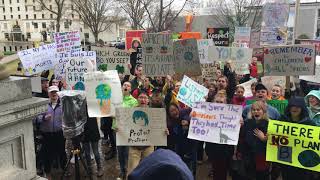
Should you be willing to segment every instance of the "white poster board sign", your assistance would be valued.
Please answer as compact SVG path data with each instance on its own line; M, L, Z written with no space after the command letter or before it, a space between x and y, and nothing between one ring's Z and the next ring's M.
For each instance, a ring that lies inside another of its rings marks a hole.
M257 79L253 78L255 79L251 79L251 80L241 84L239 84L239 86L243 86L245 90L244 92L244 96L247 97L252 97L253 95L251 90L251 86L252 84L257 82Z
M182 83L177 96L177 99L181 102L189 106L189 107L193 107L193 104L197 102L203 102L205 101L205 97L208 94L209 90L203 86L197 83L188 77L184 75Z
M117 146L167 146L167 135L165 134L165 130L167 126L166 123L166 112L164 108L142 108L136 107L138 108L116 108L116 121L118 129L116 136L116 140Z
M253 50L250 48L231 47L226 47L212 46L209 50L209 57L216 61L227 62L225 61L231 60L235 62L248 63L252 62L251 61L252 55Z
M43 71L53 69L55 64L57 63L55 58L56 48L56 44L52 43L53 44L48 44L37 47L39 48L34 48L20 51L19 50L18 55L25 70L25 74L28 75L32 75L40 73Z
M294 45L290 46L286 46L264 47L264 76L279 76L302 75L315 75L315 46L309 45Z
M88 87L85 91L86 93L88 107L88 111L89 117L104 117L115 116L115 108L121 106L122 104L123 97L121 89L121 83L118 74L116 70L112 70L104 72L91 72L84 74L85 86Z
M57 52L65 52L73 50L81 49L81 39L80 32L78 31L72 31L68 32L60 32L54 33L54 39L57 46Z
M174 64L173 47L172 34L166 33L168 34L158 33L145 33L141 35L143 40L142 46L143 64L142 62L144 73L145 75L150 76L160 76L173 75L174 73Z
M242 113L242 106L237 105L225 104L221 104L205 102L200 102L195 104L192 110L191 115L191 119L189 129L188 138L191 139L208 142L220 144L237 145L238 143L240 128L240 120Z

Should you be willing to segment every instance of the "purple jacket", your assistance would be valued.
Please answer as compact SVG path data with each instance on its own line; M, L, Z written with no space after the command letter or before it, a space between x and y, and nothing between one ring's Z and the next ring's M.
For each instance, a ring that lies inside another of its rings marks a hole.
M45 133L48 132L55 132L62 131L62 107L60 103L60 100L58 100L56 107L53 109L51 101L48 105L48 109L46 113L42 114L42 118L38 118L38 120L40 124L40 131ZM46 114L51 114L52 118L48 120L45 120L45 115L48 115Z

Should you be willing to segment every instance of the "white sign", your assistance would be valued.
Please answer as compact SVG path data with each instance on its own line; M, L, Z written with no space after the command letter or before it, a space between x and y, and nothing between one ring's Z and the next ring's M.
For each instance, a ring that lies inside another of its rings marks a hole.
M165 130L167 126L166 123L166 113L165 109L161 108L135 108L116 108L116 118L118 130L116 136L116 140L117 146L167 146L167 135L165 134Z
M94 51L87 51L89 52L84 52L81 54L74 54L74 58L72 56L68 62L66 62L65 69L65 79L67 87L66 89L71 90L85 90L84 79L84 74L90 72L96 71L96 55Z
M241 84L239 84L239 86L243 86L245 90L244 92L244 96L247 97L252 97L253 95L251 90L251 86L252 84L257 82L257 79L253 78L255 79L251 79L251 80Z
M86 93L88 107L88 111L89 117L104 117L115 116L115 108L121 106L122 104L123 97L121 89L121 83L118 74L116 70L112 70L104 72L91 72L84 74L85 86L87 87L85 91Z
M57 45L57 52L68 52L66 51L76 50L81 48L81 39L80 32L78 31L73 31L69 32L60 32L54 33L54 38L55 42Z
M268 47L264 48L264 76L280 76L301 75L315 75L314 67L315 69L315 47L311 45L295 45L291 46L284 46Z
M209 48L209 57L216 61L218 61L225 62L229 60L233 60L235 62L249 63L251 62L252 54L253 50L249 48L230 47L225 47L213 46Z
M210 39L199 39L198 41L197 39L198 47L200 63L203 64L207 64L214 63L213 59L209 59L209 53L208 55L209 46L214 46L213 41Z
M56 47L57 46L53 43L54 44L50 44L39 46L38 48L34 48L20 51L19 50L18 55L25 70L25 74L27 75L31 75L40 73L43 71L53 69L55 64L57 63L55 59Z
M188 77L186 76L184 76L181 86L178 93L177 98L179 101L189 106L189 107L193 107L193 104L196 102L203 102L205 101L205 97L208 94L209 90L203 86L197 83Z
M235 33L234 42L242 44L243 43L249 44L248 45L249 47L250 39L251 31L251 27L236 27L235 29Z
M143 65L144 74L150 76L160 76L173 75L174 73L174 65L173 46L172 35L170 34L156 33L146 33L142 34L142 36L143 40L142 47L143 61L142 65Z
M316 58L316 62L315 75L313 76L299 76L299 79L305 80L311 82L320 83L320 56L317 56Z
M188 137L189 139L193 139L201 141L210 142L220 144L237 145L238 143L240 128L240 120L242 113L242 106L236 105L227 104L223 104L204 102L196 103L192 109Z
M118 49L113 47L99 47L93 46L91 50L96 51L97 57L97 66L98 70L102 71L113 70L117 70L118 72L119 73L128 75L130 74L128 66L129 63L130 65L130 55L127 51Z

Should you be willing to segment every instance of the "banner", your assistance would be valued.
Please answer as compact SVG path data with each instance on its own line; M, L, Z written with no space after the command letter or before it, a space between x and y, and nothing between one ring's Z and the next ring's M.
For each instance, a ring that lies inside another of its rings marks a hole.
M320 56L316 56L316 64L315 71L315 75L311 76L299 76L299 79L307 81L316 83L320 83Z
M85 90L84 78L84 74L87 73L91 72L96 71L96 54L93 50L88 52L83 52L80 54L74 54L74 57L70 57L70 61L66 62L65 69L65 76L67 88L65 89L72 90Z
M53 69L55 64L57 63L55 58L56 48L56 44L52 43L54 44L50 44L39 46L38 48L34 48L20 51L19 50L18 55L25 70L25 74L27 75L31 75L40 73L43 71Z
M138 47L141 47L142 35L142 34L146 32L145 30L127 30L126 33L126 48L127 50L134 49L136 51Z
M187 39L183 40L178 40L173 43L174 49L173 49L175 61L174 70L177 75L183 75L185 74L191 76L200 76L201 74L201 70L199 58L199 54L197 46L197 41L194 39Z
M201 39L197 40L197 42L199 54L200 63L203 64L205 64L214 63L213 58L209 59L209 56L208 51L210 46L214 46L213 41L209 39Z
M251 79L251 80L241 84L239 84L239 86L243 86L245 90L244 93L244 97L252 97L253 95L251 90L251 86L252 84L257 82L257 79L253 78L255 79Z
M92 51L96 51L97 57L97 66L98 70L102 71L113 70L117 70L119 74L120 73L122 74L129 75L129 72L128 65L130 62L130 55L127 51L119 49L112 47L100 47L92 46Z
M202 141L215 143L220 144L237 145L238 143L240 128L240 121L242 113L242 106L237 105L225 104L221 104L205 102L198 102L193 106L191 114L191 119L189 129L188 138L197 140Z
M268 137L266 159L268 161L274 162L296 167L310 170L320 172L320 140L319 142L320 134L320 128L315 126L309 126L300 124L269 120L268 129Z
M118 129L116 136L116 140L117 146L167 146L167 136L165 133L165 129L167 128L166 121L166 112L164 108L140 108L116 108L116 121Z
M143 39L142 50L143 58L143 66L144 74L148 76L160 76L173 75L174 73L174 65L173 46L172 35L168 33L164 34L158 33L146 33L142 35Z
M229 28L207 28L207 39L212 39L215 46L229 46Z
M81 39L80 32L78 31L73 31L69 32L60 32L54 33L54 39L57 46L57 52L64 52L79 49L81 49Z
M84 77L86 87L90 87L85 89L87 101L89 117L104 117L115 116L115 108L122 106L123 95L122 97L121 83L118 74L116 70L112 70L104 72L90 72L85 74Z
M264 48L264 75L267 76L273 75L274 76L279 76L302 75L315 75L315 47L311 45L294 45L292 46L284 46L268 47Z
M235 27L235 29L234 42L240 44L247 44L249 47L250 42L251 28L252 27Z
M288 106L288 101L286 100L267 100L267 104L277 109L279 113L283 115L287 106ZM246 102L246 106L247 105L253 104L256 100L247 100Z
M209 90L203 86L197 83L188 77L184 75L182 83L177 96L177 100L189 106L189 107L193 107L194 103L199 102L203 102L205 101L205 97L208 94Z
M252 62L251 61L252 55L253 50L249 48L230 47L225 47L211 46L209 50L209 57L216 61L227 62L225 61L231 60L235 62L248 63Z

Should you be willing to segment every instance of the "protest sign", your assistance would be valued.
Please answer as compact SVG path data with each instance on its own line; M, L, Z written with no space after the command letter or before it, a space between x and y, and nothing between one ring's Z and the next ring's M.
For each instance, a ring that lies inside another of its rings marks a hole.
M288 101L286 100L267 100L267 104L277 109L280 114L284 114L286 108L288 104ZM246 102L246 106L247 105L253 104L256 100L247 100Z
M252 84L257 82L257 79L253 78L255 79L251 79L251 80L244 83L238 85L244 87L245 91L244 92L244 97L252 97L253 95L251 90L251 86Z
M180 35L180 39L189 39L193 38L199 40L197 39L201 39L201 37L202 37L200 32L181 32L179 33Z
M315 47L317 57L318 56L320 56L320 40L316 40L302 39L296 39L295 42L295 44L310 45L314 45Z
M91 49L96 52L97 58L97 69L101 71L113 70L117 70L118 72L119 73L129 75L129 71L128 66L130 59L130 55L127 51L119 49L112 47L99 47L93 46Z
M283 27L287 26L287 23L289 15L289 11L290 7L289 3L283 2L275 2L269 3L270 2L263 4L262 13L262 26L269 27Z
M18 55L25 70L26 75L31 75L40 73L43 71L53 69L55 64L57 63L55 58L56 48L56 44L52 43L54 44L48 44L37 47L39 48L34 48L20 51L19 50Z
M167 146L167 135L165 134L165 130L167 126L166 123L166 112L164 108L116 108L116 121L118 129L116 136L116 140L117 146Z
M287 35L286 35L287 30L285 29L281 29L277 27L262 27L261 29L260 40L260 44L261 46L276 45L285 45L287 41Z
M216 79L216 74L217 68L214 63L210 63L206 64L201 64L202 76L202 77L210 80L211 81Z
M229 46L229 28L207 28L207 39L212 39L215 46Z
M65 89L72 90L85 90L84 79L84 74L90 72L96 71L96 53L93 51L84 51L79 54L78 53L72 54L68 62L66 62L65 69L65 77L67 88Z
M201 64L205 64L214 63L213 60L214 59L209 59L209 53L208 55L209 46L214 46L213 41L209 39L201 39L197 40L199 55L200 62Z
M250 43L249 47L252 48L260 48L260 32L258 31L252 31L251 34L250 39Z
M235 62L234 65L234 69L236 73L236 74L241 75L250 74L249 65L248 63Z
M212 46L209 50L209 57L215 60L216 61L227 62L225 61L231 60L235 62L248 63L252 62L251 61L252 55L253 50L249 48L230 47L225 47Z
M311 45L293 45L291 46L284 46L268 47L264 48L264 75L267 76L273 75L278 76L302 75L315 75L315 47Z
M138 47L141 47L142 35L142 34L146 32L145 30L127 30L126 33L126 48L127 50L132 49L137 50Z
M57 46L57 52L64 52L79 49L81 48L81 41L80 32L78 31L73 31L69 32L60 32L54 33L54 39Z
M198 102L193 105L191 115L191 119L189 129L188 138L197 140L202 141L215 143L220 144L237 145L238 143L240 128L240 120L242 112L242 106L236 105L227 104L223 104L204 102Z
M182 83L177 96L177 99L181 102L189 106L189 107L193 107L193 104L197 102L203 102L205 101L205 97L208 94L209 90L203 86L197 83L188 77L184 75Z
M77 55L83 56L87 53L86 52L79 49L75 50L73 50L69 51L56 53L56 62L57 62L54 67L54 71L55 77L57 80L61 80L65 79L65 68L66 64L70 59L72 57L79 56Z
M311 76L299 76L299 79L307 81L316 83L320 83L320 56L316 56L316 64L315 71L315 75Z
M104 117L115 116L115 108L121 106L123 97L121 92L121 83L118 74L116 70L109 70L111 71L101 72L98 71L94 72L89 72L84 75L85 86L90 88L85 89L88 107L88 113L89 117Z
M135 75L135 69L137 65L141 65L142 63L142 47L138 47L137 50L137 51L131 53L130 56L130 63L131 67L130 72L131 75Z
M266 160L287 165L310 170L320 172L320 140L319 142L320 134L320 128L315 126L309 126L300 124L269 120L268 127L268 138L267 145Z
M168 33L165 34L161 33L146 33L142 35L143 39L142 50L143 57L143 61L142 65L143 65L144 74L148 76L160 76L173 75L174 73L174 67L173 44L171 36L173 36L172 35Z
M183 40L179 40L175 41L173 45L174 47L173 51L174 51L175 64L174 65L174 70L177 75L181 75L186 74L192 76L200 76L201 74L201 70L199 58L199 54L197 46L197 41L194 39L187 39Z
M235 27L234 43L235 42L239 44L246 43L249 47L250 42L251 28L252 27Z

